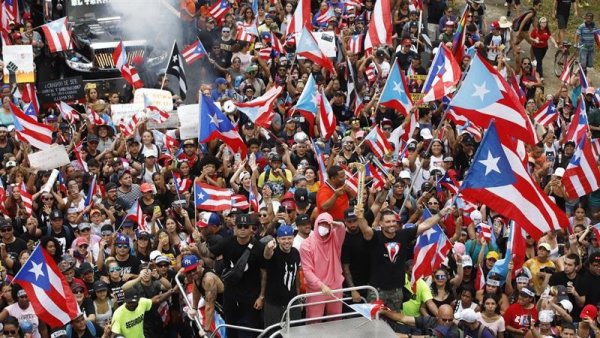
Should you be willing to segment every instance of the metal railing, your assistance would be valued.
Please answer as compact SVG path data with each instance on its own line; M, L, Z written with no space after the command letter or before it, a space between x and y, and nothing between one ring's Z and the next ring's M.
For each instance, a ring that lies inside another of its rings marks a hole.
M180 271L175 275L175 280L180 291L186 303L189 308L193 308L193 306L187 296L187 292L181 283L179 279L181 273ZM198 313L194 318L194 321L198 327L200 335L202 336L206 334L202 326L199 315L199 310Z

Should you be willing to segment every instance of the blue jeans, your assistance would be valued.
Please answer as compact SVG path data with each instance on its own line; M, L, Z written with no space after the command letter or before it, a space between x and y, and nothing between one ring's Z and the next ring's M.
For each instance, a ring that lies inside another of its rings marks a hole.
M584 70L585 71L587 67L588 68L589 68L593 67L594 51L594 46L584 46L580 49L579 60L579 61Z

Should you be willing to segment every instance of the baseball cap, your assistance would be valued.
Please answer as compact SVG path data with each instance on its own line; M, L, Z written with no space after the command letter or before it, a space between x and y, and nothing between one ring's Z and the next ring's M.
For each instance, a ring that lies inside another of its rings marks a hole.
M58 264L59 268L63 273L73 268L74 268L75 264L72 262L68 260L63 260Z
M182 260L182 267L184 268L184 272L189 272L195 269L199 264L199 258L194 255L186 255Z
M429 140L433 139L433 136L430 130L426 128L425 128L420 131L420 136L425 140Z
M78 225L78 229L79 231L87 229L90 229L91 228L90 224L86 222L83 222Z
M590 94L594 95L596 90L594 89L596 88L589 86L591 87L587 87L585 91L585 94Z
M571 301L567 299L563 299L558 302L560 306L561 305L569 314L573 309L573 305Z
M108 290L108 285L102 281L99 280L93 283L93 288L94 292L100 292L98 291Z
M105 189L107 192L113 189L117 189L117 185L113 182L110 182L105 185Z
M287 200L283 202L280 204L286 208L286 209L291 210L296 210L296 205L295 201L291 200Z
M90 216L96 214L96 213L100 213L101 215L101 211L98 209L92 209L90 212Z
M87 141L88 143L93 142L99 142L99 140L97 136L92 134L91 134L87 136Z
M236 217L236 222L235 220L236 225L254 225L255 223L252 218L250 214L244 213L242 214L237 214Z
M543 248L547 251L549 252L551 251L551 247L550 244L546 243L541 243L538 245L538 249Z
M84 274L91 271L94 271L94 269L92 265L88 262L84 262L79 266L78 270L80 274Z
M0 229L3 228L12 228L12 225L8 220L4 219L0 219Z
M561 167L557 167L555 170L553 175L560 177L564 177L563 176L565 172L565 169Z
M358 219L357 215L355 213L353 208L349 208L345 210L344 215L344 220L348 221L352 221Z
M551 310L541 310L538 317L540 322L543 323L550 323L553 321L554 317L554 312Z
M310 219L309 215L305 214L300 214L299 216L298 214L295 220L296 225L303 225L308 224L310 223Z
M50 219L52 220L57 219L62 219L63 217L62 213L58 210L54 210L50 215Z
M136 289L135 288L132 288L125 290L125 295L124 299L125 303L134 303L139 301L139 295Z
M399 175L401 179L411 179L411 177L410 173L406 170L402 170Z
M124 244L128 245L130 244L129 239L127 236L120 234L116 237L116 239L115 243L118 245L122 245Z
M215 213L209 212L204 212L199 220L196 225L200 228L204 228L209 226L210 225L218 225L220 224L220 220L219 216Z
M308 194L308 190L305 188L299 188L295 190L294 195L294 200L296 203L296 205L302 208L306 207L309 203Z
M152 186L148 183L146 182L142 184L141 183L140 190L143 193L147 192L151 192L153 191Z
M478 317L475 311L471 308L465 308L467 309L463 309L460 314L460 320L465 322L468 323L475 323L478 319Z
M580 316L582 319L586 317L591 319L594 320L596 319L597 313L598 311L596 306L591 304L587 304L582 310Z
M473 267L473 265L472 258L468 255L463 255L462 258L463 267Z
M472 219L474 223L480 223L482 220L482 215L480 211L479 210L475 210L471 212L470 215L471 221Z
M486 256L486 259L495 259L497 261L500 257L498 253L499 252L493 251L489 251Z
M277 230L276 232L276 236L279 237L293 236L294 234L294 230L291 226L286 224L282 224Z
M161 257L161 252L157 250L155 250L151 252L149 256L150 260L151 261L155 261L160 255Z
M88 245L89 245L89 243L88 239L82 236L78 237L77 237L74 242L75 247L78 247L85 244Z
M452 162L454 161L453 157L449 156L447 156L443 158L443 162Z
M156 257L155 262L156 264L165 263L169 263L170 265L170 260L166 256L160 255L157 257Z

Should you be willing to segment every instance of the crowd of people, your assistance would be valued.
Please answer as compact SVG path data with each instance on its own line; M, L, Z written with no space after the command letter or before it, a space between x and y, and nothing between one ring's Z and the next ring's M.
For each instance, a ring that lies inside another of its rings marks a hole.
M290 309L291 320L310 319L352 311L347 304L377 301L376 293L357 287L367 285L376 289L382 305L378 314L401 336L538 338L543 337L584 338L600 336L600 235L600 190L576 199L569 198L561 179L575 152L576 143L563 141L579 99L584 100L591 139L600 138L600 110L592 76L583 90L580 76L570 76L554 94L543 91L547 82L556 81L543 67L549 43L557 46L566 41L568 20L581 21L575 33L582 73L593 67L596 29L593 12L577 17L589 4L566 0L554 0L552 17L540 17L541 0L507 2L507 16L490 16L483 0L453 1L425 0L421 11L409 0L391 0L393 43L366 50L360 44L373 18L374 1L311 1L313 31L333 32L337 49L334 74L312 61L294 56L295 41L284 36L294 15L297 1L254 1L230 1L231 8L222 20L215 20L207 10L212 3L182 0L180 5L185 44L200 39L208 54L188 70L188 77L200 78L199 95L187 95L189 103L204 95L226 108L228 101L249 102L279 84L284 90L274 104L270 128L260 127L239 110L225 111L248 148L247 159L232 151L219 138L203 144L197 138L181 139L178 129L161 130L175 140L167 145L143 120L130 133L110 124L98 124L90 112L111 117L111 106L133 97L132 93L102 92L92 83L86 85L84 102L72 103L82 119L69 121L46 104L37 118L54 128L54 143L67 148L73 162L58 168L60 177L50 189L43 189L52 173L31 167L28 154L37 150L18 138L10 103L24 108L22 84L4 84L0 111L0 172L3 189L0 228L1 291L0 316L3 337L185 337L200 336L255 337L258 333L230 328L214 331L221 322L260 330L280 323L290 300L303 293L319 294L306 298L307 307ZM394 61L405 74L413 101L418 102L430 64L440 42L452 50L459 25L466 31L460 66L465 72L476 52L523 91L525 112L530 116L551 99L560 113L555 123L535 126L540 143L527 146L530 175L569 218L569 223L536 239L526 236L525 263L515 269L511 261L506 277L490 273L496 262L506 257L510 220L485 205L456 202L455 193L438 183L445 175L461 182L472 164L483 130L445 119L441 100L421 105L411 111L419 124L404 146L378 160L365 138L376 125L389 141L393 131L404 124L405 115L378 102ZM67 280L79 308L78 315L63 327L52 327L38 317L26 291L12 280L38 246L44 248ZM442 265L429 276L411 281L416 238L438 224L454 247ZM338 121L334 135L326 140L296 107L311 74ZM238 198L224 211L196 208L195 184L232 190ZM14 23L13 43L33 44L36 57L44 50L44 38L32 28L31 15L22 15L23 23ZM256 24L259 36L250 42L235 40L239 26ZM177 94L178 86L161 73L157 85ZM271 46L279 38L287 53L260 54ZM135 204L143 211L144 225L129 212ZM553 36L547 22L556 19L559 31ZM484 237L481 223L489 223L493 235ZM184 103L175 94L173 112ZM31 203L22 197L22 191L31 195Z

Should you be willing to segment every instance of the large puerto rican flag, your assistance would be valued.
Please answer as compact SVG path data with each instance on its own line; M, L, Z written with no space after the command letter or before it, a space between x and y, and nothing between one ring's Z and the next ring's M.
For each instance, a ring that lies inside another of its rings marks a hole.
M13 282L21 286L26 292L30 302L37 316L43 321L52 327L59 327L68 323L77 316L79 308L69 285L53 259L42 246L38 245L31 254L31 255L13 279Z
M562 180L568 195L571 199L577 199L577 198L591 193L600 188L600 171L598 168L596 159L593 154L590 140L584 134L581 138L573 156L566 169Z
M441 99L454 91L461 78L461 70L451 51L442 43L440 43L437 54L435 56L424 84L422 92L425 94L421 100L423 102L428 102Z
M248 102L239 102L235 103L238 109L245 114L257 125L265 128L269 128L274 115L273 105L278 96L282 93L283 87L279 86L274 86L266 92L260 97Z
M72 48L71 36L71 32L68 28L68 21L66 16L62 18L54 21L42 26L43 31L47 41L49 50L53 53L68 50Z
M298 4L291 19L291 20L286 29L285 36L286 37L299 35L305 26L308 30L312 30L311 19L311 4L310 0L299 0Z
M11 110L14 116L14 125L18 140L24 141L41 150L49 148L52 143L52 135L53 131L51 127L37 121L36 117L27 115L21 111L18 107L11 102L10 105Z
M377 0L374 7L368 27L368 31L365 38L365 51L381 45L392 45L392 21L390 0Z
M209 211L220 211L227 210L231 208L232 193L230 189L225 189L202 183L195 183L194 190L195 202L195 206L197 209Z
M504 216L517 222L536 240L549 231L557 230L569 224L568 218L562 210L543 192L538 184L533 180L522 161L515 148L505 144L499 137L494 120L493 119L472 161L472 165L467 174L459 190L467 200L482 203L499 212Z
M335 74L336 72L335 68L333 64L330 59L326 56L319 46L317 42L311 32L304 26L302 32L298 41L296 51L299 56L305 57L315 63Z

